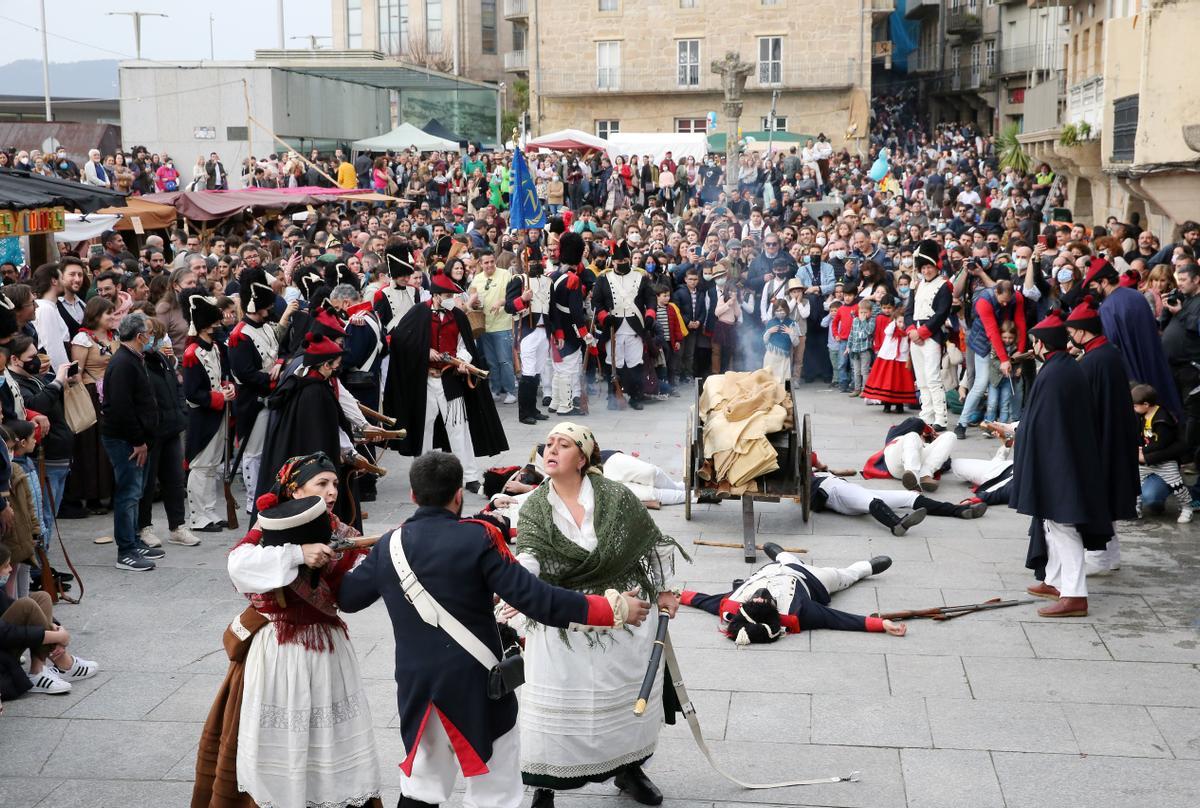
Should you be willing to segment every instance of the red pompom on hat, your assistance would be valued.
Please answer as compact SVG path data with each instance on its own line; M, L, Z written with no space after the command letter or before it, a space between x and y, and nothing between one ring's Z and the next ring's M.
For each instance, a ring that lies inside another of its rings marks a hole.
M1099 313L1093 297L1089 295L1084 297L1083 301L1072 310L1066 321L1068 327L1078 328L1096 334L1102 333L1102 325Z
M1119 274L1115 267L1108 261L1103 258L1096 257L1091 260L1087 274L1084 281L1085 287L1103 278L1115 283L1119 281Z
M255 502L257 512L261 512L272 508L279 504L279 498L274 492L269 492L258 496Z
M335 336L345 336L347 334L344 323L338 314L328 308L323 304L317 311L313 319L316 324L320 326L319 333L325 336L331 334Z
M436 294L457 294L463 291L449 276L443 273L437 273L431 277L430 283L432 292Z
M1065 350L1068 340L1065 323L1059 311L1052 311L1049 315L1030 329L1030 334L1038 339L1050 350Z
M308 366L318 365L340 356L343 352L342 346L326 337L309 333L306 337L304 345L304 356L303 363Z

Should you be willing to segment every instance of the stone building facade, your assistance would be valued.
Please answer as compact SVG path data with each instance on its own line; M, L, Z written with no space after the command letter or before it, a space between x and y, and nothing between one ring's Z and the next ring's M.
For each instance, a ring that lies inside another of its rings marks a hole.
M534 135L570 127L604 136L610 132L702 132L709 128L710 112L719 116L714 131L723 132L721 77L711 72L710 64L732 50L755 67L745 87L742 131L767 129L773 92L777 90L775 129L800 134L825 133L838 148L847 142L847 125L863 116L870 93L872 21L891 12L891 3L880 0L663 0L651 3L634 0L587 0L568 2L528 0L528 57L531 129Z

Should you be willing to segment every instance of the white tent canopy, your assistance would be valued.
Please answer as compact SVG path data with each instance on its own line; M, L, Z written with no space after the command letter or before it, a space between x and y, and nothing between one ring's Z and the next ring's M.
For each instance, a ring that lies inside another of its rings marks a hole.
M604 139L580 130L570 128L549 133L527 141L525 145L526 150L537 149L544 149L558 151L587 148L606 152L611 157L618 153L612 147L610 142Z
M385 134L352 142L352 149L357 152L365 152L402 151L414 148L421 152L440 151L458 151L460 146L457 142L431 135L409 123L404 123Z
M613 133L608 137L609 152L626 156L650 156L654 164L661 164L668 150L672 153L672 159L679 163L692 156L698 163L703 160L708 151L707 135L703 133L638 133Z
M65 218L65 230L54 233L54 240L63 243L75 243L98 237L104 232L114 228L122 217L118 214L104 214L98 213L82 214L66 213Z

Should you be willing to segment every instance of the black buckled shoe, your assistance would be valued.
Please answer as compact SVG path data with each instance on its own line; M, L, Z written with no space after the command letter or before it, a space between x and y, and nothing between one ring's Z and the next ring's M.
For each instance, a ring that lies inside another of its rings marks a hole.
M762 545L763 552L771 561L775 561L777 557L784 550L781 546L772 542L767 542Z
M549 789L539 788L534 791L533 798L531 804L531 808L554 808L554 791Z
M663 796L661 792L646 775L639 765L629 764L622 769L616 776L614 782L617 788L623 791L640 804L657 806L663 802Z

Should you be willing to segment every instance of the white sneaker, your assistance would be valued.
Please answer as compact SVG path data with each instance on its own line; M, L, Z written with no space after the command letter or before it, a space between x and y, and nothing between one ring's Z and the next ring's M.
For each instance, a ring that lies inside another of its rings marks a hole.
M74 663L70 670L64 671L58 668L54 663L50 662L48 666L55 675L66 682L82 680L96 675L99 671L99 667L97 663L82 658L74 654Z
M516 396L510 393L505 396L503 400L503 404L508 405L514 404L517 400Z
M200 544L201 540L193 534L191 530L186 526L182 526L174 530L170 531L168 541L172 543L187 546L195 546Z
M1177 524L1186 524L1191 522L1193 518L1193 510L1190 506L1182 509L1177 519Z
M37 674L28 674L32 686L29 692L34 693L57 695L65 694L71 691L72 685L58 677L49 666Z
M154 534L149 527L141 529L137 537L145 544L150 547L162 547L162 540Z

